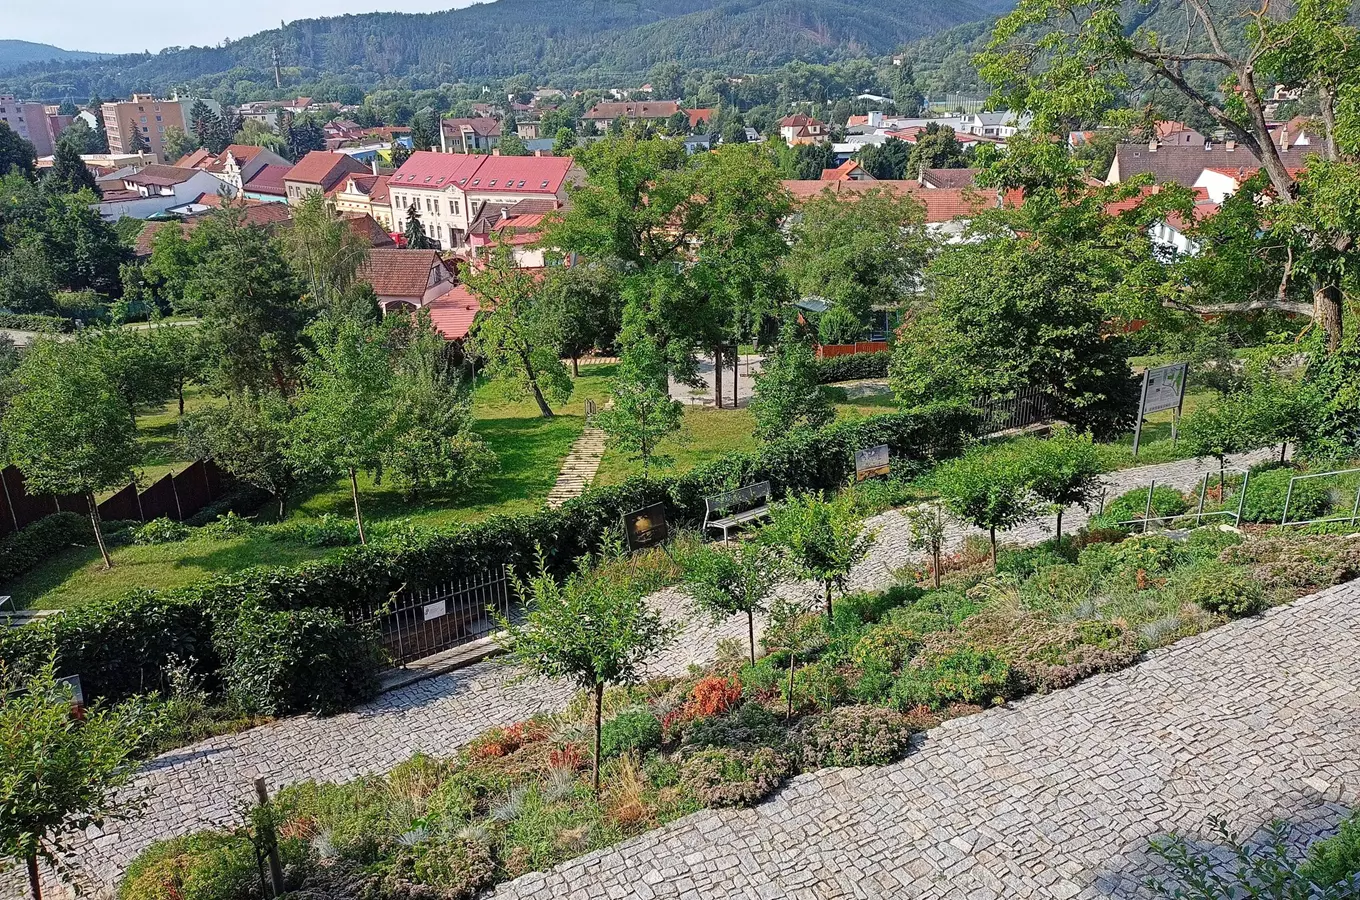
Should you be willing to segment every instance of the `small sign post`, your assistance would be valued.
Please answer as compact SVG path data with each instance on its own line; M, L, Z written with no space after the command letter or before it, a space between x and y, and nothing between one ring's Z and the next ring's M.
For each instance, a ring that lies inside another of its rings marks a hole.
M860 482L872 477L890 474L890 447L885 444L856 451L855 456L856 481Z
M80 675L57 678L57 683L69 687L71 691L71 718L77 721L84 721L85 702Z
M622 515L623 525L629 551L635 551L648 548L662 544L668 538L668 526L664 503L657 503L643 509Z
M1178 362L1144 371L1132 455L1137 456L1141 441L1141 432L1146 416L1159 411L1174 410L1172 429L1173 446L1178 436L1178 425L1182 410L1188 377L1188 362Z

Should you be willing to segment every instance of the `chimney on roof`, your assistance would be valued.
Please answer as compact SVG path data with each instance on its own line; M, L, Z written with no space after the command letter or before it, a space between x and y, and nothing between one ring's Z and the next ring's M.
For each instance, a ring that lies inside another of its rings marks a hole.
M1226 152L1231 152L1235 151L1236 147L1236 143L1234 139L1229 139L1225 141L1225 146L1224 148Z
M1212 139L1206 137L1204 144L1204 149L1207 153L1212 150Z
M1156 152L1158 148L1158 140L1154 137L1149 140L1148 145L1148 152Z
M373 175L376 176L379 174L379 163L377 155L375 154L371 161L371 170Z

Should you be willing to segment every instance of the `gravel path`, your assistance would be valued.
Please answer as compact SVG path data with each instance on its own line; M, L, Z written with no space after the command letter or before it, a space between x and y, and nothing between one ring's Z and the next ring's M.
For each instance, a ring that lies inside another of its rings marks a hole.
M447 756L485 728L513 723L540 711L560 709L572 693L568 685L538 680L516 682L515 673L493 660L393 691L354 711L331 717L296 716L238 734L217 737L167 753L149 763L132 786L148 795L144 815L134 821L111 823L103 833L90 832L80 843L77 864L92 894L110 888L131 859L153 841L239 821L239 804L250 795L253 777L264 774L273 788L308 779L339 781L386 770L418 751ZM652 666L651 674L679 674L710 659L719 639L746 640L744 616L716 626L694 614L683 594L667 589L652 598L668 617L686 622L681 638ZM893 583L895 571L920 559L908 546L909 531L903 514L891 510L871 520L878 533L874 548L849 579L852 590L879 588ZM1150 481L1190 489L1216 463L1191 460L1115 472L1107 477L1110 498ZM1031 544L1052 536L1052 518L1003 534L1008 543ZM24 892L16 870L0 874L0 897L22 897ZM1070 510L1064 518L1064 529L1077 529L1088 517L1082 510ZM1234 461L1247 465L1270 455L1267 451L1241 456ZM959 543L968 530L954 529L950 542ZM805 592L806 586L788 585L788 592Z

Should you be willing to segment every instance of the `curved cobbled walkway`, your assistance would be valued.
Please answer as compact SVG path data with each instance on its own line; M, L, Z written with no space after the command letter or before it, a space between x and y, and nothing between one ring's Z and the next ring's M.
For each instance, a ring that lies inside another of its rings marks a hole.
M295 717L172 751L148 763L132 787L148 797L142 817L108 825L102 833L93 831L79 840L76 864L87 891L96 895L111 888L133 857L153 841L239 821L241 804L251 796L254 776L264 775L273 788L303 780L340 781L387 770L418 751L447 756L484 729L521 720L537 712L560 709L572 694L569 684L536 680L518 681L514 672L493 659L391 692L352 712L326 718ZM746 640L744 617L716 625L694 614L683 594L667 589L652 599L668 617L685 621L680 639L651 665L649 674L682 674L693 664L707 663L720 639ZM857 590L887 586L902 567L919 561L919 554L908 547L909 529L901 512L887 511L871 520L878 534L872 551L851 576L850 588ZM1154 480L1186 489L1196 486L1205 471L1218 471L1216 462L1191 460L1115 472L1106 477L1110 498ZM1006 533L1002 539L1015 544L1032 544L1052 535L1052 519ZM24 896L18 871L0 872L0 898ZM1080 509L1066 514L1063 527L1078 528L1088 517ZM1267 450L1234 458L1244 465L1269 457ZM789 593L810 593L806 585L788 585ZM968 529L954 529L951 542L960 542Z
M504 885L490 894L493 900L619 898L694 900L701 898L879 898L888 899L1147 898L1145 879L1164 873L1148 851L1148 839L1178 830L1198 839L1212 836L1205 822L1214 813L1248 836L1277 816L1293 823L1299 845L1333 830L1360 796L1360 584L1354 581L1178 644L1129 669L1014 705L946 723L920 737L904 761L880 768L827 770L799 777L772 799L750 810L704 811L615 847Z

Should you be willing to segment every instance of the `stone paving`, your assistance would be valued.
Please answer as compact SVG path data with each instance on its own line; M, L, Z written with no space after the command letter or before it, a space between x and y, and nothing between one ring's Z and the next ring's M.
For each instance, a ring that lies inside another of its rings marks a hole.
M1352 582L1178 644L1125 671L1091 679L1074 687L945 724L920 737L904 761L880 768L827 770L799 777L772 799L750 810L706 811L545 873L527 875L492 892L494 900L525 898L753 898L970 898L1130 898L1153 896L1142 886L1149 875L1164 874L1147 850L1149 838L1176 830L1205 839L1207 816L1217 813L1246 835L1278 816L1294 823L1299 845L1331 831L1360 798L1360 584Z
M598 470L606 448L606 435L601 429L587 426L574 443L562 466L554 486L546 497L546 504L551 508L560 507L569 500L581 495L589 485Z
M129 861L152 841L238 821L239 803L249 796L254 775L264 775L273 788L307 779L339 781L388 769L417 751L450 756L460 745L488 727L519 721L535 712L560 708L572 693L568 685L543 681L518 682L507 668L493 660L396 690L350 713L327 718L294 717L237 734L217 737L165 754L147 765L132 788L148 792L144 816L133 821L110 824L105 832L80 841L78 865L93 891L110 888ZM719 639L746 640L744 616L716 625L695 615L683 595L668 589L652 598L667 616L686 622L680 639L650 667L649 674L683 673L690 665L708 662ZM854 591L892 584L897 570L920 559L907 545L908 531L903 514L891 510L870 520L877 533L875 546L849 579ZM1188 490L1217 463L1192 460L1116 472L1107 477L1110 497L1153 480ZM1004 541L1020 544L1037 542L1052 534L1050 520L1003 534ZM14 871L0 874L0 897L22 896ZM1064 527L1077 528L1087 517L1081 510L1070 510L1064 518ZM1237 457L1235 461L1246 465L1270 455L1267 451ZM789 593L811 593L807 585L788 585ZM966 530L954 529L950 543L961 542Z

